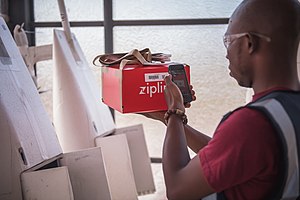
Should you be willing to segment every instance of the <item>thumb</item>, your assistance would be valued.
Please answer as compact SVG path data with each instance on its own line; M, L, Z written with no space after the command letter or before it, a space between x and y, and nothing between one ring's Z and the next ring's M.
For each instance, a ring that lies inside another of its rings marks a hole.
M171 84L172 82L172 75L168 74L170 75L165 76L165 82L166 86Z

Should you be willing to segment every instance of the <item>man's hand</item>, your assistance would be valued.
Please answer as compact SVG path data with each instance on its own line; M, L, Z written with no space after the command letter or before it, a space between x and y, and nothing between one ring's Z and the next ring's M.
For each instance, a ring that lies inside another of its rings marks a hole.
M195 101L196 100L195 91L194 92L193 87L194 86L190 85L190 89L192 94L192 101ZM185 108L190 108L191 106L191 102L187 102L189 103L184 104Z
M164 115L166 111L158 111L154 112L140 113L137 113L145 116L145 117L155 120L162 121L160 122L165 123L164 116ZM192 94L192 98L194 102L196 100L195 91L194 92L193 87L194 86L190 85L191 92ZM185 108L189 108L191 107L191 103L186 103L184 106ZM176 84L175 86L177 87Z
M169 75L165 77L165 79L166 87L164 91L165 99L169 110L172 109L179 109L183 111L185 111L185 108L182 94L181 94L180 90L177 86L172 80L172 76L170 75Z

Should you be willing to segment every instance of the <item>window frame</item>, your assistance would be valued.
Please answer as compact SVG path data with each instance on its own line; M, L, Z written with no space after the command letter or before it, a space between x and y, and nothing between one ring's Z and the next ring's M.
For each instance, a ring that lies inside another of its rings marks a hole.
M113 20L113 0L103 0L104 17L103 21L99 20L95 21L70 21L71 27L104 27L104 39L105 43L104 48L105 53L114 53L113 44L113 28L116 26L152 26L189 25L221 25L228 24L229 18L207 18L185 19L175 19L153 20ZM59 21L39 22L35 22L34 15L34 0L26 0L22 1L16 0L8 0L10 21L9 24L12 32L15 25L24 23L24 28L28 31L32 32L34 34L30 34L29 45L35 45L35 29L45 27L62 27L61 22Z

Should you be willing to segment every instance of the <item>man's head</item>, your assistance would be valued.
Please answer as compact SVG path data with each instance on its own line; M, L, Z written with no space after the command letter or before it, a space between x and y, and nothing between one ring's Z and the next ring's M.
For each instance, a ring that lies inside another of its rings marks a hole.
M232 76L236 79L241 86L248 87L254 87L259 84L258 88L276 86L280 86L279 74L288 79L291 74L296 72L296 60L297 52L300 36L300 3L296 0L244 0L234 12L229 21L229 24L224 39L227 44L227 57L230 62L229 68Z

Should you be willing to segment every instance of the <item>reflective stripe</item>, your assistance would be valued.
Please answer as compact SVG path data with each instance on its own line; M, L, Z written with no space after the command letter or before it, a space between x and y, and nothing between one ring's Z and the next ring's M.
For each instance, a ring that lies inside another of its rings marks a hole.
M283 107L280 102L275 99L270 99L254 103L249 106L256 106L265 108L277 123L282 131L284 136L287 147L288 157L288 171L287 178L285 186L283 193L282 200L289 200L296 199L299 195L299 171L297 149L296 136L295 132L294 127L288 115Z
M201 199L203 200L217 200L217 194L215 193L212 194L204 198Z

